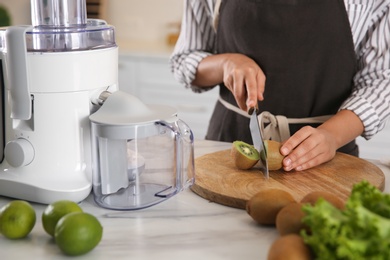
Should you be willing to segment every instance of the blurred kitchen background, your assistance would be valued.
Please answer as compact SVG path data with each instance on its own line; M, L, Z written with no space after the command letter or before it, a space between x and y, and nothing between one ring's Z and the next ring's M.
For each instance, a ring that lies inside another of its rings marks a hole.
M146 103L171 105L177 108L179 117L187 123L193 131L195 139L204 139L211 114L218 96L217 88L206 93L198 94L192 92L176 82L171 73L168 61L179 33L182 15L184 0L87 0L88 18L100 18L115 26L117 43L119 47L119 88L136 96ZM374 138L368 142L362 138L358 138L362 158L386 160L390 163L390 124ZM1 7L5 9L9 14L11 25L31 24L30 5L30 0L0 0L0 15L4 16ZM0 23L5 20L0 17Z
M196 94L175 81L171 72L168 61L179 33L184 1L180 0L87 0L87 17L104 19L110 24L115 26L116 38L119 48L119 88L136 96L146 103L171 105L177 108L179 117L189 125L197 139L204 139L208 123L217 95L217 89L205 94ZM0 0L0 5L7 9L11 18L11 25L31 24L30 0Z
M87 4L88 18L100 18L105 20L116 27L116 35L118 40L126 40L163 42L167 40L170 36L174 37L179 32L183 6L183 0L126 0L86 0ZM12 25L27 24L31 24L30 5L30 0L0 0L0 4L7 9L11 17Z

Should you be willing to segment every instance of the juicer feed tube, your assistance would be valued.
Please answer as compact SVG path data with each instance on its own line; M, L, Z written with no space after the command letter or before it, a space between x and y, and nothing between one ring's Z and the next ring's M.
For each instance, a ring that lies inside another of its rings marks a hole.
M87 21L86 16L86 0L44 0L46 1L38 0L31 0L32 22L33 26L40 26L57 28L62 27L68 27L66 28L74 27L82 25L86 25Z

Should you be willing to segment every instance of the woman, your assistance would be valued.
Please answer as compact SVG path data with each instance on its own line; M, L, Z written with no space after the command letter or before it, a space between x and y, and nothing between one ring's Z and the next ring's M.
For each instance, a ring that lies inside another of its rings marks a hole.
M330 160L334 157L336 150L358 156L358 148L354 139L360 135L369 139L382 129L390 115L390 0L222 0L186 0L181 33L171 58L172 69L177 79L197 92L203 92L219 84L220 96L211 119L206 139L225 141L241 140L251 142L248 124L249 120L244 111L258 103L260 111L268 111L272 114L280 116L290 122L289 129L292 136L284 139L280 152L286 156L283 162L284 170L305 170ZM322 124L315 123L318 118L327 118Z

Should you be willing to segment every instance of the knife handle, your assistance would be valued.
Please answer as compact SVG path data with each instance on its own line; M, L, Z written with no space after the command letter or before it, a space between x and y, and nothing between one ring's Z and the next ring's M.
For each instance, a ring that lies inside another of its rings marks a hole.
M251 106L248 110L248 114L251 115L255 112L257 115L259 111L258 105L256 103L256 106L252 107Z

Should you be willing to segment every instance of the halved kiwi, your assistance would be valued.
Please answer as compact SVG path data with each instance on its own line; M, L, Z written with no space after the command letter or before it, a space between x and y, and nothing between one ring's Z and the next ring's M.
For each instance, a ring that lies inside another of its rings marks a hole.
M281 169L283 165L282 162L284 158L284 157L280 152L281 143L276 141L270 140L265 140L264 142L266 150L268 167L269 170L277 170Z
M260 155L258 151L251 145L242 141L234 141L232 145L231 151L231 155L237 168L244 170L246 170L251 168L259 161L260 157Z

